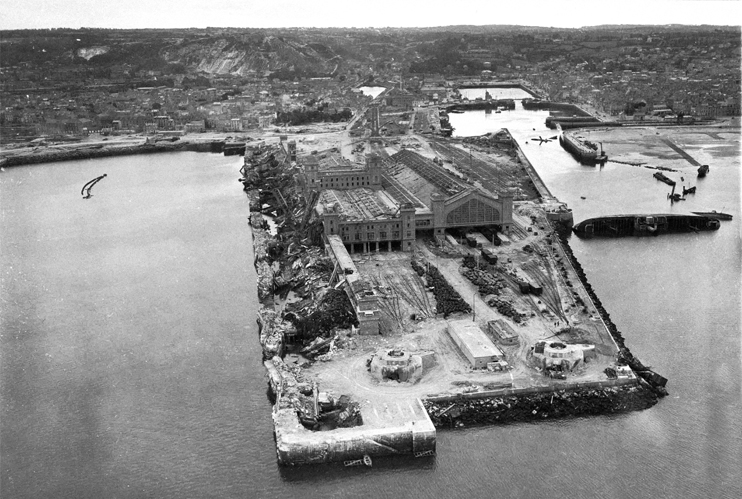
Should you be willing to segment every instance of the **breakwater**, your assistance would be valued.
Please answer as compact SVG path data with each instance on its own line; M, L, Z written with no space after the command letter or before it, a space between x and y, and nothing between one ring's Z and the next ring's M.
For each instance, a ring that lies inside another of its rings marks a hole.
M603 382L603 386L566 388L558 391L552 387L546 387L542 390L529 389L524 393L504 393L487 396L471 397L461 396L453 400L447 399L424 399L423 403L434 425L438 428L479 425L486 425L547 419L595 415L633 411L646 409L656 404L659 397L643 383L612 386L607 386Z
M224 141L210 141L206 142L162 142L154 144L143 144L128 146L102 147L82 145L68 150L51 150L38 154L27 154L7 157L0 162L0 166L7 167L65 161L102 158L152 153L186 151L221 153L224 147Z

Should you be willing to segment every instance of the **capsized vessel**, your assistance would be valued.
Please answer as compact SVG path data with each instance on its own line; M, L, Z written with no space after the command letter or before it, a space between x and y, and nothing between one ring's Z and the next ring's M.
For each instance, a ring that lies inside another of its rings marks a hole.
M696 215L658 214L630 214L622 215L607 216L588 219L576 224L572 230L579 236L605 236L610 237L658 235L665 233L676 233L709 231L718 230L720 225L718 218Z

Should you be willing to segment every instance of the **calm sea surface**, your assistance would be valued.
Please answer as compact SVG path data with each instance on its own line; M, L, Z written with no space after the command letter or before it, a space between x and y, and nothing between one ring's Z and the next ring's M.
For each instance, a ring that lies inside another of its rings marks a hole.
M0 497L5 498L226 498L471 497L690 498L742 497L742 409L740 379L740 266L739 159L714 164L697 196L681 208L725 208L737 216L717 232L646 239L572 240L573 248L607 309L637 356L669 379L670 395L652 409L631 414L439 432L436 459L376 459L373 468L347 468L334 464L290 469L278 468L255 320L256 296L247 203L237 179L241 159L192 152L59 163L8 169L0 174L0 243L2 328L0 332ZM609 163L602 169L579 166L555 143L523 146L553 193L573 207L576 221L594 215L618 212L666 211L670 208L644 176L651 170ZM450 116L457 133L475 134L506 127L520 140L552 132L543 128L544 113L520 111L499 114L469 113ZM93 188L94 198L82 201L79 190L85 182L104 173L109 175Z

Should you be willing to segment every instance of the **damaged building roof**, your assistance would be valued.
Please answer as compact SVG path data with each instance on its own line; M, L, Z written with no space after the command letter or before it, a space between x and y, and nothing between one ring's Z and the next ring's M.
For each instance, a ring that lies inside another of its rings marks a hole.
M331 207L336 207L340 214L340 218L344 220L367 220L391 218L395 217L399 209L398 203L386 191L376 191L369 189L359 188L348 190L325 190L321 192L317 205L317 211L320 216Z

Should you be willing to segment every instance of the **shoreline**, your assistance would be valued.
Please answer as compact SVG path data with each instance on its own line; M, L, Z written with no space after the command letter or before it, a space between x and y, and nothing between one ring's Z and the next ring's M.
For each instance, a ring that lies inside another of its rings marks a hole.
M190 151L201 152L222 153L225 142L224 140L210 140L208 141L180 141L176 142L162 141L153 144L145 143L133 145L112 143L108 145L90 145L81 143L67 149L48 149L36 154L22 154L8 155L0 160L0 167L11 167L38 164L88 159L168 152Z

